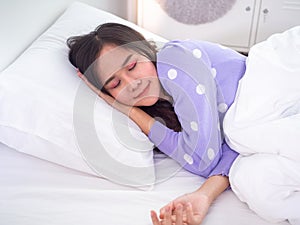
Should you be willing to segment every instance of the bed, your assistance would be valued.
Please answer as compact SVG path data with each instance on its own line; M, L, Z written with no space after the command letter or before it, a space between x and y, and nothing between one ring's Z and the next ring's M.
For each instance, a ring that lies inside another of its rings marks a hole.
M179 195L195 190L203 181L203 179L188 172L181 170L174 176L165 181L158 184L150 191L139 190L121 185L116 184L111 181L61 166L18 152L13 149L1 144L0 175L1 179L0 210L1 225L13 224L18 225L62 224L66 225L83 224L140 225L147 225L151 224L150 217L150 210L154 209L158 210L163 205ZM254 213L243 203L239 201L232 191L228 190L220 196L211 208L203 224L211 225L226 224L250 224L269 225L272 224L260 218ZM165 156L156 154L156 160L162 160ZM169 158L171 166L176 166ZM283 225L289 223L280 223Z
M204 178L192 174L179 167L177 163L160 153L153 152L151 143L144 137L136 126L106 105L82 87L82 83L76 75L76 70L68 63L67 56L66 38L73 35L89 32L102 22L120 22L131 26L139 30L149 39L159 42L165 42L163 38L146 31L116 16L82 3L77 2L70 5L60 18L44 33L13 63L0 74L0 100L1 104L0 125L0 225L32 225L36 224L51 225L98 224L121 225L151 225L150 209L158 210L176 197L196 189L204 182ZM236 197L232 190L227 190L214 202L203 224L208 225L228 224L235 225L269 225L274 224L261 218ZM85 127L83 122L86 115L81 111L74 111L78 90L86 91L95 112L92 118L96 125L93 129L98 137L102 137L101 145L107 150L105 156L115 160L107 169L101 166L107 162L100 158L101 163L87 160L94 146L80 139L82 133L92 127ZM88 147L88 152L79 151L80 146ZM275 224L288 225L288 221ZM131 146L126 145L130 137ZM107 117L99 116L106 112ZM76 124L76 118L82 119Z

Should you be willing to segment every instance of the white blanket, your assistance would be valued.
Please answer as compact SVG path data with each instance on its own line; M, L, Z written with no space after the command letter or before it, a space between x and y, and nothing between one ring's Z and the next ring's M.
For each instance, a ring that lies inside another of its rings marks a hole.
M263 217L273 222L287 220L293 224L300 224L300 97L300 26L291 29L281 34L275 34L266 41L256 45L250 50L247 62L247 70L240 82L235 102L229 110L224 119L224 130L228 144L234 149L241 154L234 164L230 172L230 179L233 190L241 200L247 203L249 207Z

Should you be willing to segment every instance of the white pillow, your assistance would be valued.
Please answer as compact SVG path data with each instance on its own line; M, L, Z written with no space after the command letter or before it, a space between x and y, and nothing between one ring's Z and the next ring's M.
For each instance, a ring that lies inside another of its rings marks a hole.
M76 69L68 62L68 48L65 43L68 37L87 33L95 29L99 25L106 22L118 22L131 26L144 34L146 38L160 41L164 40L140 28L133 24L118 17L85 4L76 2L72 4L56 22L29 47L16 61L0 74L0 141L5 144L19 151L80 171L104 177L122 184L141 187L151 184L155 181L152 152L153 145L137 126L124 115L114 110L95 95L76 75Z

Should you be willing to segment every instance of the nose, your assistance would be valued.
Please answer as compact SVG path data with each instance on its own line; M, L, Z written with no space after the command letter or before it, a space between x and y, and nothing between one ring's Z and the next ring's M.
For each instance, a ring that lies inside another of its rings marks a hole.
M129 87L130 91L134 92L134 91L138 89L142 82L141 79L134 79L129 83Z
M126 83L126 88L131 92L133 92L137 90L142 83L142 80L138 78L133 77L128 75L124 75L126 76L123 76L123 81L127 82Z

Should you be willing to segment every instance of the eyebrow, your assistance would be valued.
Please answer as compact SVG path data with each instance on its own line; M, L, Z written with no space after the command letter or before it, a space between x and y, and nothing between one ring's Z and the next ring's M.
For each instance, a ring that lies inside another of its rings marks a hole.
M124 61L121 66L122 66L122 68L126 65L133 55L134 54L129 54L131 55L128 55Z
M131 54L127 56L121 65L121 69L122 68L126 65L133 55L134 54ZM105 86L116 77L114 75L112 76L104 83L103 88Z

